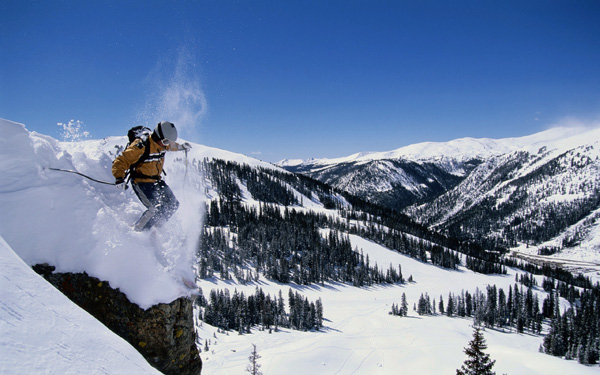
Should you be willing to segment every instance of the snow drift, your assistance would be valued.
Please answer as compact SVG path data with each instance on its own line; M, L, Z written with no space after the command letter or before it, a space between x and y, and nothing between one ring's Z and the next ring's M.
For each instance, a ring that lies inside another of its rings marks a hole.
M49 373L72 374L119 374L159 374L129 343L110 331L101 323L81 309L38 275L17 256L5 241L0 236L0 316L0 374L36 374Z
M117 145L126 145L126 137L113 137L98 141L87 141L72 143L59 142L47 136L27 131L23 125L0 119L3 136L0 140L1 155L4 161L0 167L4 182L0 185L0 234L27 264L47 263L56 267L57 272L86 272L90 275L106 281L126 294L131 301L145 308L158 303L167 303L189 293L180 283L181 277L194 279L193 260L200 231L203 208L200 175L185 172L184 154L168 153L167 158L168 182L181 202L180 209L172 219L155 233L137 233L130 228L145 209L130 190L122 193L113 186L95 183L73 174L49 170L49 167L75 170L108 182L114 182L110 170ZM200 154L207 150L196 150Z

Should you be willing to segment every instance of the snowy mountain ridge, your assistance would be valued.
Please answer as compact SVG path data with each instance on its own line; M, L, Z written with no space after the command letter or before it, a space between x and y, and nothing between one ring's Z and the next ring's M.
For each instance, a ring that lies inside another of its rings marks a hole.
M599 130L581 126L575 127L557 127L529 136L496 140L490 139L460 138L449 142L426 142L408 146L386 152L363 152L346 157L331 159L310 159L306 161L293 160L285 160L278 163L282 168L297 173L302 173L353 194L380 204L400 209L419 202L430 200L451 189L485 160L513 152L521 151L536 154L541 150L561 152L599 137Z
M412 161L440 161L446 159L452 159L458 161L467 161L473 159L483 159L515 151L520 149L535 150L544 147L554 148L566 143L568 139L573 137L572 141L579 142L578 138L593 130L583 126L576 127L556 127L528 136L499 139L465 137L445 142L423 142L399 148L395 150L380 152L362 152L353 154L349 156L336 158L312 158L307 160L297 159L285 159L275 164L284 167L292 167L309 166L314 170L337 164L350 163L362 163L376 160L401 159Z

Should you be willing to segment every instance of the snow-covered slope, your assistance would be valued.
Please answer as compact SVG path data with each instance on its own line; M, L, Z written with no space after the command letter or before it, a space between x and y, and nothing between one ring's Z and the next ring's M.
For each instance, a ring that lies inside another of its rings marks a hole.
M24 374L159 374L134 348L72 302L35 272L19 258L5 241L0 236L0 374Z

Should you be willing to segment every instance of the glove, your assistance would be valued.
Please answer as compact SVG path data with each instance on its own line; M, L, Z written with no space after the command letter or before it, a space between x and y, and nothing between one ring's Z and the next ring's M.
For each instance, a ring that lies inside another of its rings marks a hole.
M185 150L186 151L192 148L191 144L187 142L186 142L182 144L181 143L180 148L181 150Z
M125 191L127 188L127 184L125 180L126 179L121 178L117 178L115 182L115 187L116 185L117 189Z

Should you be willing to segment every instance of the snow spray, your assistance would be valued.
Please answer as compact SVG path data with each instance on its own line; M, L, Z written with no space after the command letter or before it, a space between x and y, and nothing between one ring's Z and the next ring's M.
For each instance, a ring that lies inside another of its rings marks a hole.
M174 61L160 61L146 79L148 95L142 111L138 114L137 119L139 123L151 126L161 121L168 121L175 124L181 138L188 138L193 141L197 133L201 120L207 111L207 102L201 86L200 78L196 71L195 57L187 48L180 48Z
M147 88L148 96L143 110L138 114L138 122L150 127L161 121L170 121L176 125L181 140L197 140L201 121L207 110L207 103L197 71L196 59L193 53L187 48L182 47L178 51L176 58L168 61L160 61L147 78ZM181 242L173 241L179 247L176 258L174 268L183 273L189 272L191 264L195 264L196 251L202 228L204 205L204 197L197 193L203 182L200 172L195 170L188 173L188 152L184 157L172 154L166 156L167 181L180 202L179 210L171 220L178 222L165 225L165 229L175 231L171 235L173 240L177 238L185 240ZM189 156L193 157L193 149ZM190 185L197 189L189 189Z

